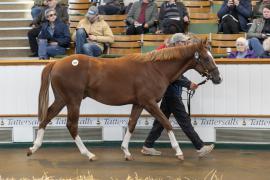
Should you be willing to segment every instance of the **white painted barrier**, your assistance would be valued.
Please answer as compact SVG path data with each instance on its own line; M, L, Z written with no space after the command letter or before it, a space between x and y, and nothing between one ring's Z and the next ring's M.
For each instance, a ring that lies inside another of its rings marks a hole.
M270 115L270 85L269 81L270 73L270 63L268 64L218 64L218 66L223 78L222 84L218 85L214 85L210 82L208 82L197 90L191 102L192 114L199 114L202 116L210 114L219 115L247 115ZM12 142L26 142L33 141L34 135L34 127L37 127L37 118L33 117L9 117L19 115L33 115L37 114L37 105L41 71L45 65L20 65L16 66L10 65L5 66L0 66L0 114L3 118L0 118L0 128L13 128ZM122 140L122 128L120 133L118 127L126 127L127 117L119 118L121 117L102 117L103 114L120 115L126 115L130 113L131 105L121 106L109 106L101 104L91 99L87 98L82 102L81 109L81 114L100 114L101 117L91 117L91 121L80 126L103 127L103 140ZM236 118L235 124L229 122L233 120L233 117L220 118L216 117L197 117L192 119L194 126L204 141L216 141L215 129L224 127L228 128L255 128L270 129L269 117L265 118ZM192 70L185 74L189 79L198 83L204 79L196 72ZM151 127L152 117L142 117L138 127ZM57 125L57 118L50 127L61 127L65 126L65 122L62 117L62 123ZM53 99L52 93L49 94L51 103ZM255 123L260 120L264 121L260 123ZM65 109L60 113L65 114ZM85 123L85 118L81 118ZM148 124L144 123L148 120ZM185 93L182 98L185 98ZM144 111L143 114L148 114ZM175 127L179 126L174 124ZM99 121L98 125L96 121Z

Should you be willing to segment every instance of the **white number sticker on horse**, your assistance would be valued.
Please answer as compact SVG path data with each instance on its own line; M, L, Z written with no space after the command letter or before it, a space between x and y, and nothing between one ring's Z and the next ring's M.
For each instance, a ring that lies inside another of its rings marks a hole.
M80 62L76 59L75 58L72 62L73 67L74 66L77 66L79 63Z

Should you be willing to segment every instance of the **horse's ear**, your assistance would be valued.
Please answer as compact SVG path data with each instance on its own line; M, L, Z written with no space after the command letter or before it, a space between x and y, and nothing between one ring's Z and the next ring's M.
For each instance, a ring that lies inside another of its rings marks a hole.
M202 42L204 45L207 45L208 40L207 37L203 39Z

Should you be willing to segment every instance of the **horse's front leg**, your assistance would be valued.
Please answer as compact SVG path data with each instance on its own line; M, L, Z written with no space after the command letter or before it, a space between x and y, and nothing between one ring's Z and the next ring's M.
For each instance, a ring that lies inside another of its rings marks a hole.
M122 143L121 148L123 151L125 155L125 159L128 160L133 160L133 159L130 152L129 151L128 147L131 136L134 130L137 123L137 121L143 109L144 108L138 105L133 105L132 108L131 114L129 119L128 126L127 130Z
M79 115L80 103L75 103L77 104L67 105L68 115L67 123L67 127L79 150L81 154L87 156L90 161L96 160L96 158L95 154L91 153L85 146L80 137L78 134L78 125Z
M172 130L172 126L169 121L168 119L163 113L158 106L156 102L148 102L145 107L147 111L157 119L163 126L167 131L171 144L172 148L176 151L176 155L179 160L184 160L184 158L182 150L181 150L179 145Z

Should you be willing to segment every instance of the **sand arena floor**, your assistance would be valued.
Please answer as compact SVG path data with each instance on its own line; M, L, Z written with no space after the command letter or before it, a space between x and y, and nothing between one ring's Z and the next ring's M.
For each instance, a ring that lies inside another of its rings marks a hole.
M89 173L93 175L95 179L127 179L128 175L133 176L137 173L139 177L143 178L148 177L166 179L174 179L178 178L185 179L194 179L199 180L205 178L209 172L216 171L216 176L225 180L270 180L270 152L263 150L238 150L216 149L206 158L198 159L197 154L193 148L183 148L185 155L185 161L181 162L176 159L173 152L170 148L158 148L163 152L162 156L158 157L142 156L140 153L140 148L129 148L135 159L136 160L128 162L124 160L122 151L118 147L91 148L91 152L95 153L98 157L98 161L89 162L86 157L81 155L76 147L43 147L35 154L30 157L26 157L27 148L0 148L0 174L2 178L13 177L17 179L23 177L31 178L34 177L41 177L46 172L48 176L67 178L74 178L80 175L86 175Z

